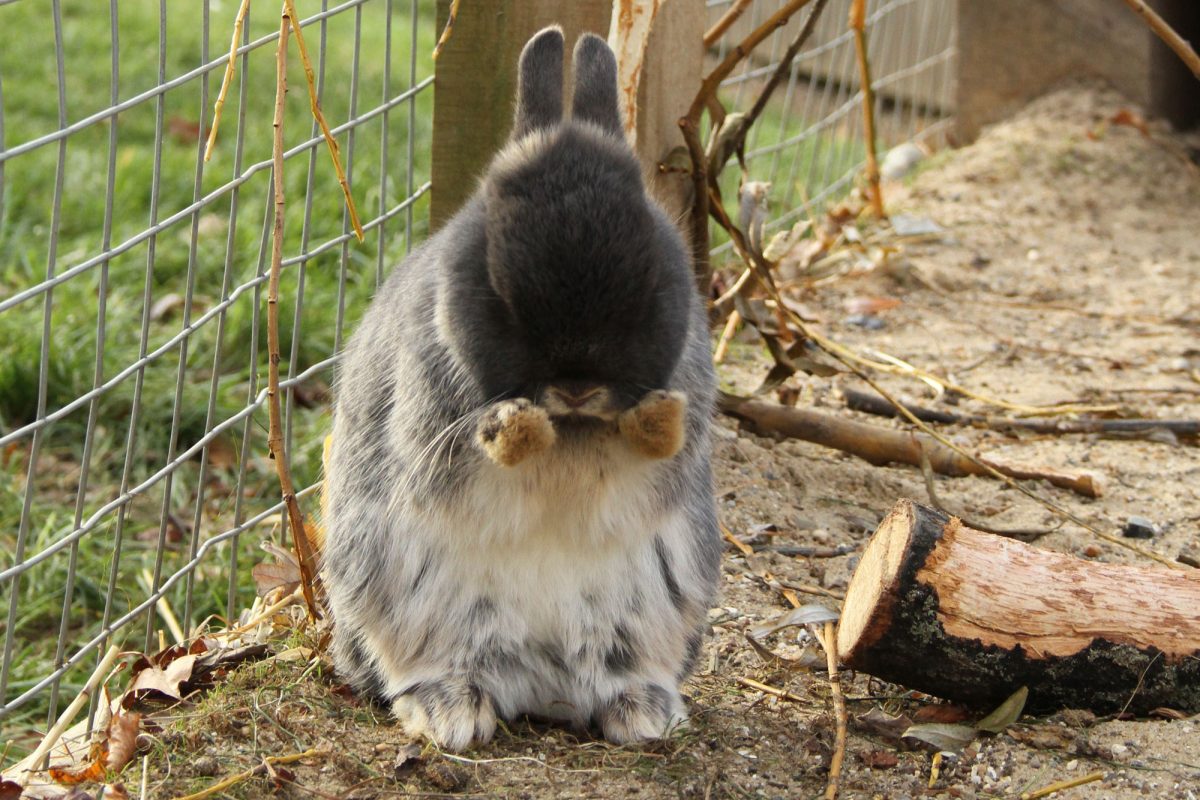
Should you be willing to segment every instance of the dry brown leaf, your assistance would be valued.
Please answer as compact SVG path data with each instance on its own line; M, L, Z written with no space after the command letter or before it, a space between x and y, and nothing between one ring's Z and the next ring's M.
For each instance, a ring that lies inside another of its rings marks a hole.
M1150 133L1148 126L1144 118L1138 113L1127 108L1123 108L1114 113L1108 120L1115 125L1124 125L1135 128L1144 136L1149 137Z
M844 303L845 310L851 314L875 314L901 306L903 302L897 298L885 296L859 296L846 299Z
M947 703L922 706L915 711L912 716L913 722L928 722L957 723L965 721L972 716L969 711L961 706Z
M154 691L175 699L182 699L180 685L190 679L197 655L189 654L174 659L164 669L154 665L147 666L137 674L127 694L131 696L144 691Z
M1037 749L1054 750L1066 750L1078 740L1080 734L1072 729L1056 725L1039 725L1027 727L1010 727L1006 732L1008 736L1021 743Z
M899 760L895 753L891 751L877 749L858 753L859 757L863 764L874 769L888 769L894 767L898 764Z
M907 715L892 715L877 706L866 713L856 717L856 721L868 730L889 740L898 740L903 732L912 726L913 722Z
M253 566L251 571L256 587L256 592L260 597L264 597L273 590L280 587L285 587L285 594L295 590L300 584L300 574L299 567L294 563L281 564L263 562Z
M184 300L183 296L177 293L170 293L163 296L153 303L150 312L150 320L157 322L162 320L177 310L183 308L184 304Z
M137 753L137 741L141 726L142 714L135 712L120 712L112 717L107 728L107 753L104 764L107 768L119 774Z
M106 775L104 763L107 750L107 743L103 739L92 743L89 752L86 766L76 769L56 767L51 767L48 771L51 780L59 784L68 786L91 781L101 781Z

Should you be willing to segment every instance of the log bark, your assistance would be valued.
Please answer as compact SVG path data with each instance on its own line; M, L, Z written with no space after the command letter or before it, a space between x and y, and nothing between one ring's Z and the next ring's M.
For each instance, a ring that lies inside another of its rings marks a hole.
M970 705L993 707L1022 685L1030 689L1028 708L1041 712L1069 706L1108 714L1125 710L1140 714L1161 706L1200 713L1200 573L1089 562L969 528L934 510L903 499L892 509L870 540L848 588L838 634L838 649L846 665L894 683Z

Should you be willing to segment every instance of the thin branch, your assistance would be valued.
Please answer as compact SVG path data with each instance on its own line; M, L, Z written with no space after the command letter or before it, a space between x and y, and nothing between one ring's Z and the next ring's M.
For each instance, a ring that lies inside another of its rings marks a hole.
M1104 779L1106 772L1102 770L1075 778L1056 782L1035 791L1027 792L1020 795L1020 800L1037 800L1041 798L1048 797L1059 792Z
M838 668L837 637L834 622L825 622L824 627L824 636L819 638L827 657L828 679L830 683L836 723L835 745L830 764L827 785L824 796L825 800L835 800L839 791L847 740L848 720L844 694L842 690Z
M876 154L876 142L874 116L874 94L868 57L865 27L866 9L866 0L854 0L849 17L849 25L853 31L863 99L864 133L866 149L866 176L869 188L868 192L873 211L876 217L882 219L885 215L880 184L880 174Z
M709 205L707 168L699 133L700 118L710 99L714 97L721 83L751 51L777 29L785 25L794 13L812 0L789 0L784 6L733 48L723 61L705 78L687 113L679 122L692 162L693 202L690 234L697 280L702 292L707 296L711 274L708 258L708 225Z
M914 405L907 405L908 409L922 421L982 427L1003 432L1024 431L1047 435L1109 433L1133 435L1145 435L1158 431L1167 431L1180 437L1193 438L1200 436L1200 420L1186 419L1105 419L1090 417L1071 419L1032 419L960 413L931 409ZM843 394L848 408L879 416L894 417L899 415L896 409L880 397L844 387Z
M1187 41L1182 38L1169 24L1142 0L1124 0L1127 6L1141 17L1156 35L1175 52L1196 77L1200 80L1200 57Z
M30 757L24 761L35 770L39 768L39 764L51 751L78 712L87 704L91 696L102 684L120 653L119 647L112 645L89 678L80 693L62 713Z
M740 150L747 133L762 112L774 91L786 76L790 74L792 63L804 45L811 36L828 0L817 0L801 29L788 47L772 75L762 89L745 118L745 126L739 137L738 149Z
M735 680L742 685L760 692L793 702L802 703L808 702L804 698L787 691L758 681L753 679L739 676Z
M704 35L703 41L705 47L712 47L753 2L753 0L737 0Z
M301 575L301 585L311 618L316 619L321 615L314 595L318 579L315 573L315 562L294 488L283 436L279 391L279 367L280 357L278 296L282 259L285 201L283 175L284 160L283 153L284 100L286 95L287 43L292 21L290 17L291 0L284 0L276 59L276 94L273 123L273 166L274 212L271 267L269 279L267 305L268 351L268 400L269 426L268 447L277 472Z
M209 161L213 152L223 109L229 87L236 71L236 59L238 46L240 41L246 16L248 12L251 0L242 0L234 22L234 29L232 37L229 56L219 93L214 106L214 116L205 148L204 157L205 162Z
M457 19L461 0L452 0L448 12L447 20L444 28L436 44L432 53L432 58L435 62L446 44L450 39L452 35L454 25Z
M293 763L308 758L324 757L329 754L326 750L310 749L303 752L282 756L276 756L266 757L258 766L226 778L203 790L176 798L176 800L200 800L221 793L234 786L257 775L267 773L272 766Z
M286 16L290 21L291 30L294 32L306 79L310 102L310 109L321 130L328 147L338 181L342 189L351 224L359 242L364 241L364 233L348 182L340 161L339 146L332 134L320 107L315 84L314 74L299 20L294 7L294 0L284 0Z

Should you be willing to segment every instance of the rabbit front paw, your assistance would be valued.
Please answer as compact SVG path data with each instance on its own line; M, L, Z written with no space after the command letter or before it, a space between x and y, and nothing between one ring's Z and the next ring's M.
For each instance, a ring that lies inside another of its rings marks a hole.
M492 738L496 725L496 715L491 698L476 685L466 680L449 678L419 683L392 701L392 711L408 735L426 737L442 748L453 751L460 751L470 746L485 744Z
M503 466L514 466L529 457L550 448L555 442L556 434L547 412L526 398L498 402L488 409L477 426L476 437L478 444L493 462Z
M656 390L645 396L637 405L621 414L618 421L620 431L628 443L640 454L653 459L667 459L677 454L683 445L686 419L686 396L679 392L673 391Z
M600 726L605 739L615 744L619 744L663 738L688 721L679 692L651 683L626 689L606 704L598 714Z

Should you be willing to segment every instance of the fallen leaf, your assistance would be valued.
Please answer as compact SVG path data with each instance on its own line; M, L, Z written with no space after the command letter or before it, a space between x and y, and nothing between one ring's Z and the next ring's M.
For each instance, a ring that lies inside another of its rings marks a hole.
M284 587L288 594L300 585L300 573L298 565L261 562L253 566L251 571L256 587L257 593L261 598L276 588Z
M418 745L414 743L409 743L400 748L393 766L394 774L397 780L401 780L408 776L422 761L422 748Z
M1165 707L1158 707L1149 712L1149 716L1155 716L1166 719L1175 720L1181 720L1188 719L1188 715L1183 712L1176 709Z
M0 782L0 800L19 800L23 790L20 785L12 781L5 780Z
M173 699L182 699L180 685L191 678L197 655L192 654L176 658L169 663L165 669L152 665L140 670L127 693L129 697L145 692L157 692Z
M226 436L218 436L208 444L208 458L210 466L215 469L222 470L232 469L237 466L238 461L236 451L231 441Z
M183 307L184 303L184 298L179 293L170 293L156 300L151 307L150 314L151 321L162 321L166 316Z
M906 715L892 715L877 706L866 713L855 718L857 722L870 732L889 740L898 740L902 736L904 731L911 727L914 722Z
M1028 687L1022 686L1009 697L997 708L990 714L976 724L977 729L993 733L1000 733L1015 722L1019 718L1028 698Z
M172 137L182 144L195 143L201 136L201 130L198 122L179 115L173 115L168 120L168 131Z
M916 739L932 746L939 751L956 753L961 750L974 739L977 733L976 729L970 725L935 723L924 723L911 726L902 734L902 738L909 738Z
M894 767L898 764L899 760L894 752L886 750L872 750L858 753L859 759L867 766L874 769L888 769Z
M748 633L753 638L760 639L788 627L838 621L838 612L831 610L820 604L806 604L754 627Z
M100 781L106 776L104 761L106 754L106 742L101 740L93 742L89 750L87 765L79 768L51 767L48 771L51 780L62 785L72 785L85 782Z
M860 296L847 299L844 304L847 313L869 315L876 314L902 305L902 301L897 298L885 296Z
M111 718L107 731L107 753L103 763L107 768L119 774L137 753L137 741L141 726L142 714L135 712L120 712Z
M970 718L971 714L968 710L960 706L948 703L922 706L916 710L912 716L914 722L960 723Z
M1125 108L1117 111L1108 120L1115 125L1124 125L1135 128L1144 136L1149 137L1150 133L1149 129L1145 120L1141 115L1129 109Z
M1080 734L1072 729L1063 726L1053 725L1039 725L1027 727L1013 727L1008 729L1006 733L1011 738L1028 746L1039 749L1054 750L1066 750L1076 743L1079 738Z
M897 213L889 217L893 232L900 236L924 236L940 234L946 232L943 227L929 218Z

